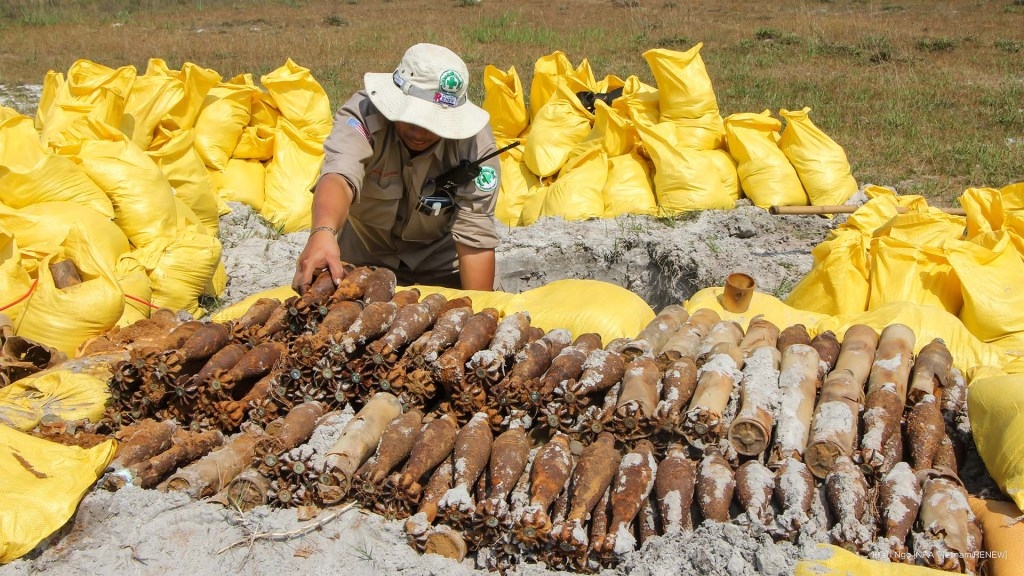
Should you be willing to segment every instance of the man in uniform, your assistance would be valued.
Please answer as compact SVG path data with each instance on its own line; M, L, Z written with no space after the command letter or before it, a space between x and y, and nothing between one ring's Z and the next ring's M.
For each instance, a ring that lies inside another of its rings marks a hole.
M357 92L337 111L332 132L324 143L325 158L313 192L311 233L298 260L292 287L302 293L319 270L329 269L337 284L344 275L342 261L358 266L371 265L393 269L401 286L415 283L479 290L493 290L497 236L493 217L500 177L499 159L495 156L474 167L464 182L456 184L443 176L462 164L475 162L496 151L488 113L467 99L469 72L463 60L447 48L431 44L418 44L408 49L394 73L366 73L363 90Z

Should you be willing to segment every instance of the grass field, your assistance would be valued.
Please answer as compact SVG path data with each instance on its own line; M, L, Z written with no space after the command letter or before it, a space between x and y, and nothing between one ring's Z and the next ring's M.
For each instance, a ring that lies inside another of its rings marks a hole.
M189 61L218 71L225 79L246 71L257 77L282 65L288 57L310 69L336 106L361 85L363 71L390 71L410 44L422 41L444 44L464 56L476 80L475 100L482 98L479 75L487 63L505 69L514 66L528 89L535 59L561 49L575 64L588 58L597 77L634 75L654 83L642 52L657 47L685 50L703 41L702 56L715 87L722 114L812 107L812 119L846 149L858 182L891 185L904 194L921 194L937 205L952 205L967 186L1000 186L1024 180L1024 0L879 1L601 0L494 1L442 0L5 0L0 7L0 85L40 84L49 69L65 72L80 57L112 67L133 64L142 74L150 57L163 58L174 69Z

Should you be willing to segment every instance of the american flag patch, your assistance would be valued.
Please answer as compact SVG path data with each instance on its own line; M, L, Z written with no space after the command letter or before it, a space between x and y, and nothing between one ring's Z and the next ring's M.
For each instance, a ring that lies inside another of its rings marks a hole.
M355 118L350 117L346 121L347 125L353 128L357 131L369 142L370 140L370 136L366 128L360 121Z

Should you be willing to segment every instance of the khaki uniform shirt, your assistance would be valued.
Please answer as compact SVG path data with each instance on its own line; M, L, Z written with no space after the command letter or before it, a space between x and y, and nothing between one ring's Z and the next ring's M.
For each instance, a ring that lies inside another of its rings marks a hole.
M348 219L339 237L342 259L355 265L376 265L429 272L449 272L458 270L455 242L474 248L494 249L498 242L493 216L498 191L498 179L482 182L483 190L473 181L459 187L454 195L455 207L435 216L421 213L416 208L421 192L432 188L434 178L463 160L474 161L497 149L489 125L472 138L457 140L443 139L414 157L397 137L394 125L376 109L364 91L358 91L337 111L332 132L324 143L325 157L320 174L337 173L347 180L355 194ZM495 157L482 164L500 174L499 158Z

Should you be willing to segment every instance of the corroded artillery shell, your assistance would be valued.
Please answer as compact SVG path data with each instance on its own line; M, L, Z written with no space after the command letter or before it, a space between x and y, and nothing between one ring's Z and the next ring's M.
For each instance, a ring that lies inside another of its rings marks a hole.
M693 526L690 509L693 498L696 475L695 463L687 457L684 446L675 442L667 450L666 456L659 465L655 479L654 491L660 517L662 532L666 534L692 530Z

